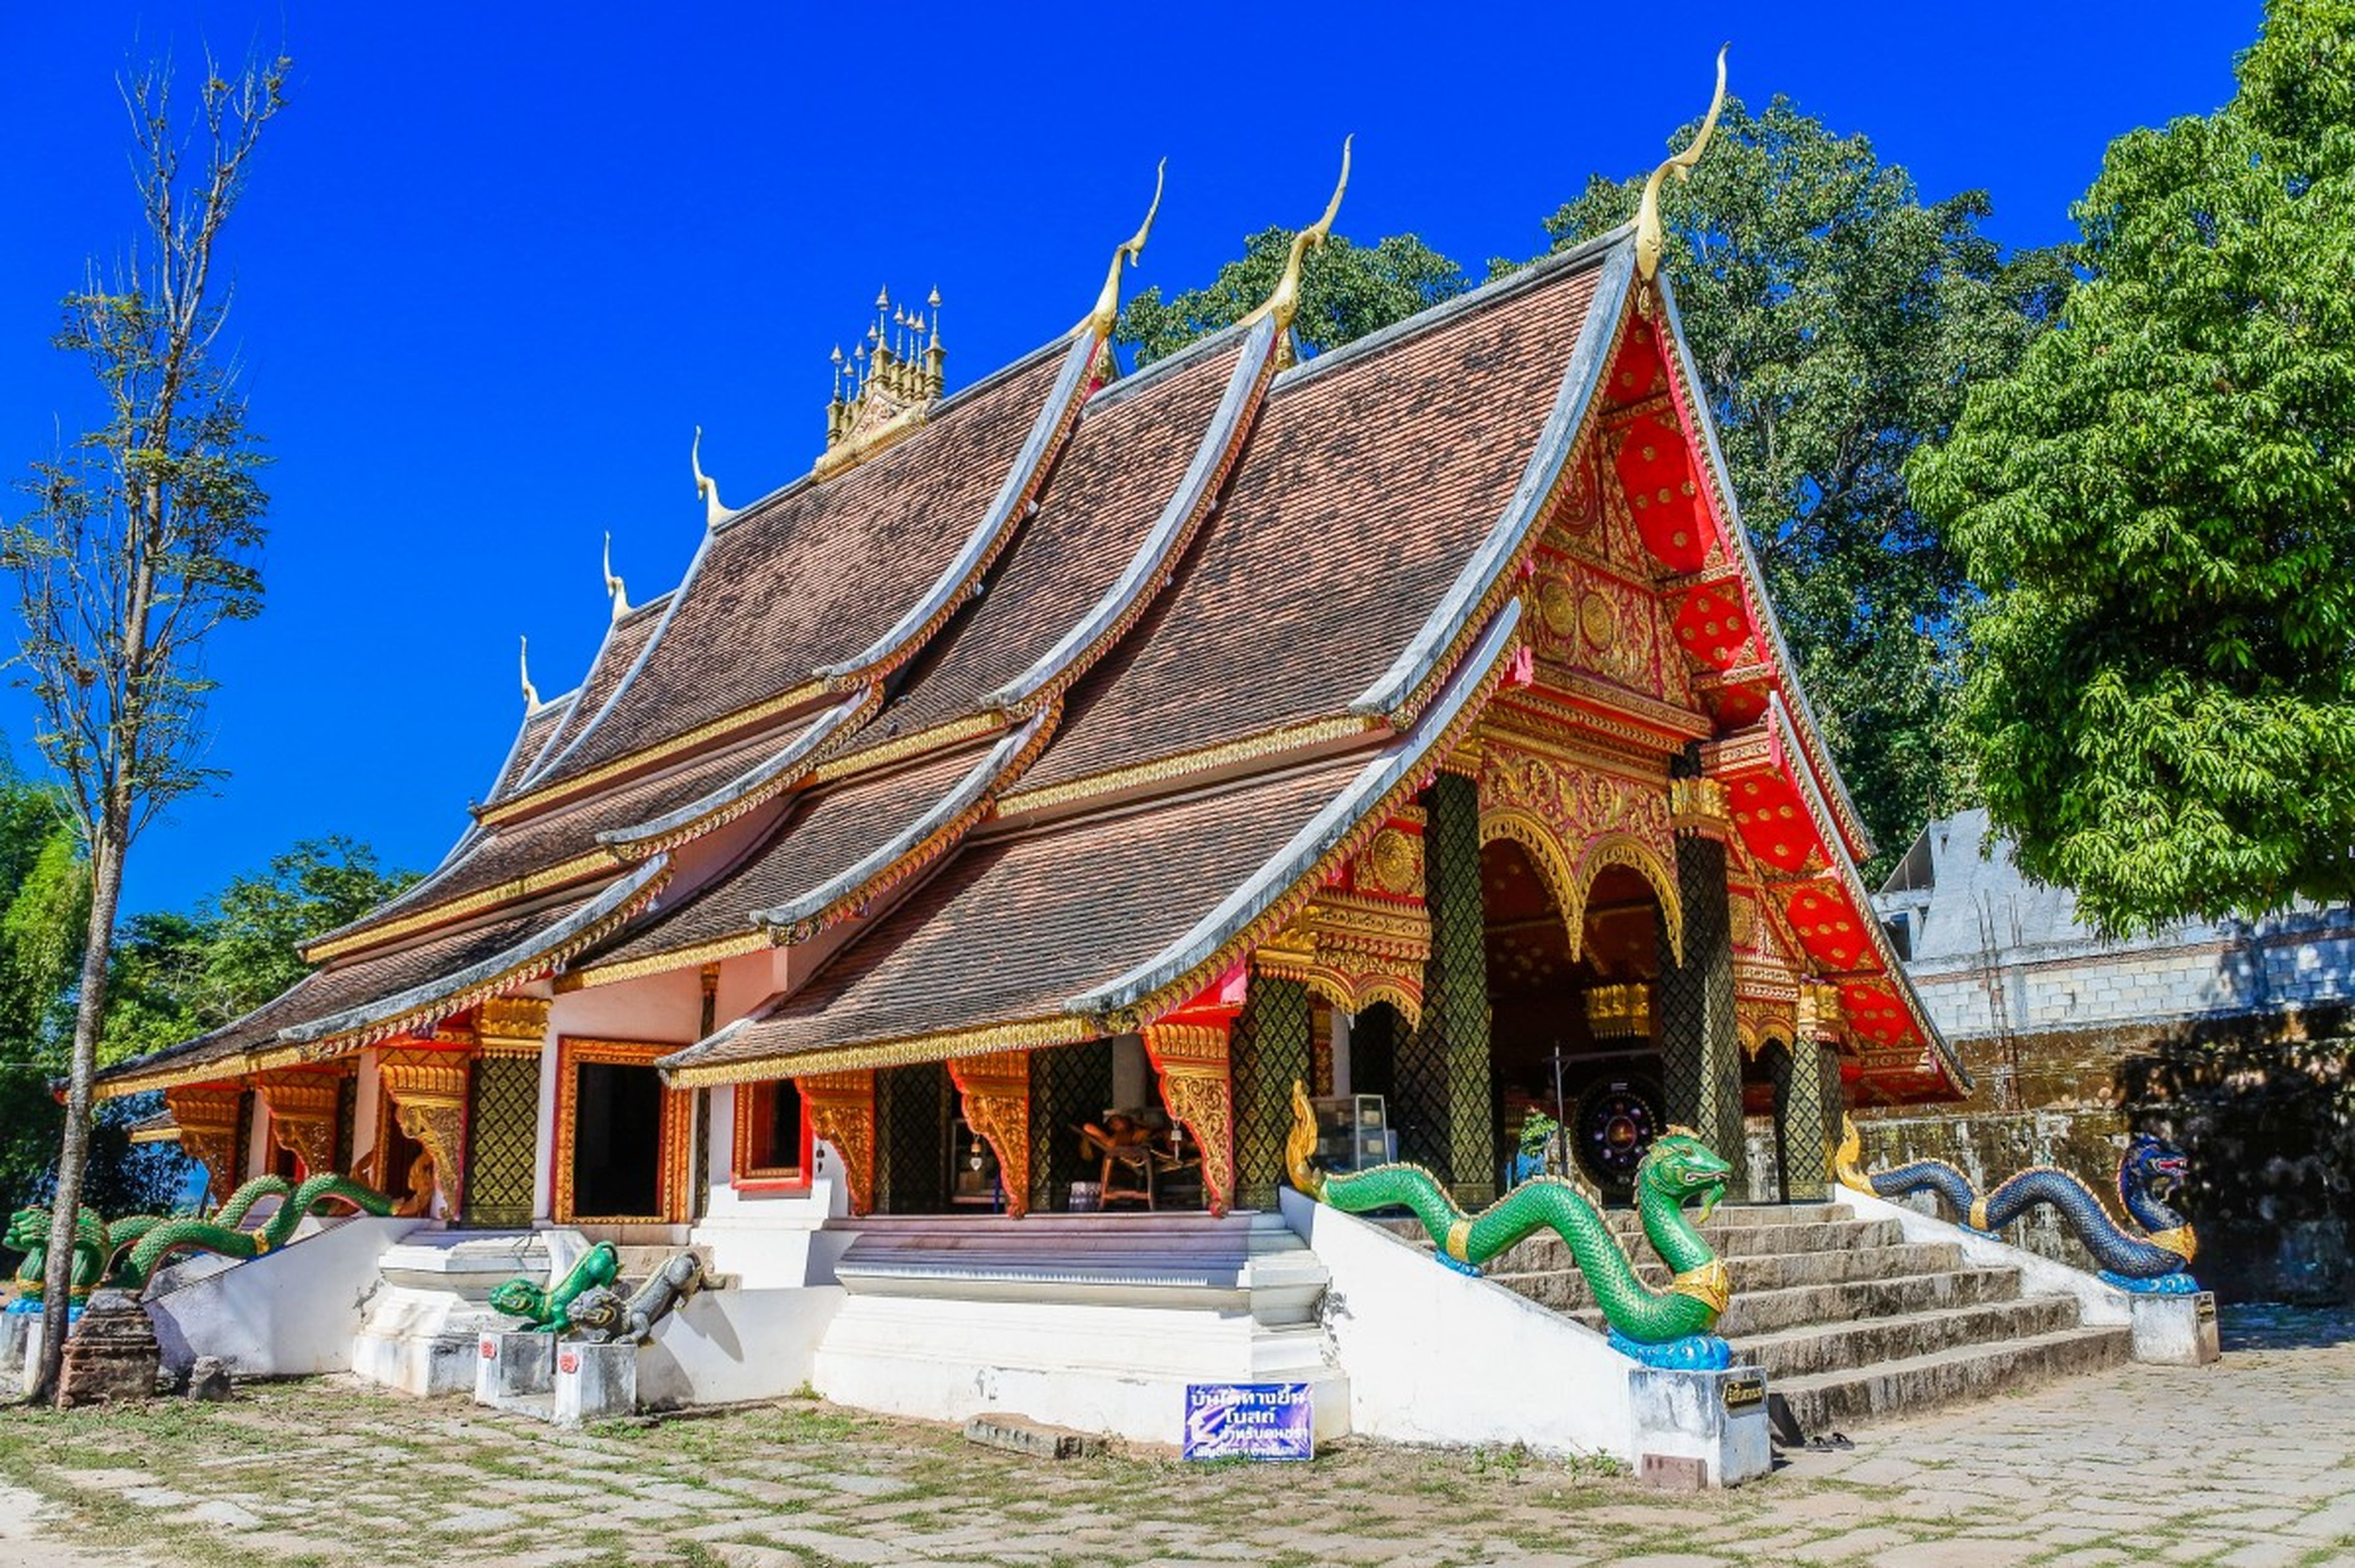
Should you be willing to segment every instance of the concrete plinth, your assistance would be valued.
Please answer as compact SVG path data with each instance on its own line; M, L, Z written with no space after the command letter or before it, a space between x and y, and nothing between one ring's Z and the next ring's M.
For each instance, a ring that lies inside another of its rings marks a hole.
M576 1425L585 1422L634 1414L636 1408L636 1362L638 1348L634 1343L587 1344L566 1342L556 1347L553 1383L553 1418L560 1424Z
M496 1407L522 1398L550 1394L553 1377L555 1337L547 1333L527 1331L485 1331L479 1336L474 1395L476 1403Z
M0 1313L0 1374L21 1376L27 1363L27 1345L28 1338L38 1320L37 1313Z
M1666 1477L1691 1474L1689 1461L1699 1461L1698 1484L1709 1487L1732 1487L1767 1473L1772 1464L1763 1374L1753 1366L1738 1366L1720 1371L1636 1368L1627 1372L1638 1469Z
M2203 1291L2178 1296L2136 1295L2131 1301L2132 1358L2138 1362L2169 1365L2201 1366L2217 1360L2221 1353L2214 1293Z

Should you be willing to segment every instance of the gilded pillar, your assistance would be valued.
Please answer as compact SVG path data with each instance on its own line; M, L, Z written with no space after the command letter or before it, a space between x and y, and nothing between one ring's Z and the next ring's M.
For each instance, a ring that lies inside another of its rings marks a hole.
M276 1147L296 1157L305 1176L335 1172L339 1076L317 1072L294 1072L262 1075L255 1080L255 1089L268 1111L271 1137Z
M1225 1023L1163 1023L1146 1026L1141 1032L1146 1050L1158 1078L1163 1103L1172 1119L1184 1126L1199 1154L1206 1205L1214 1216L1227 1214L1235 1194L1235 1146L1229 1026Z
M475 1029L477 1045L467 1123L469 1132L464 1180L467 1223L492 1228L517 1228L529 1225L536 1205L537 1153L541 1065L551 1003L543 997L514 997L488 998L478 1009Z
M165 1091L165 1100L176 1122L183 1151L206 1168L209 1198L216 1205L225 1200L238 1184L241 1172L239 1168L242 1091L237 1088L180 1087Z
M1307 989L1296 981L1254 973L1229 1033L1233 1149L1232 1203L1244 1209L1275 1210L1284 1170L1284 1144L1293 1120L1291 1094L1295 1082L1305 1082L1310 1070L1312 1015Z
M468 1055L454 1051L396 1050L383 1052L379 1059L379 1089L392 1105L401 1133L420 1144L432 1165L431 1178L445 1215L454 1219L463 1212L466 1118L470 1075Z
M869 1070L810 1075L797 1081L814 1138L831 1142L844 1164L849 1210L855 1217L870 1213L874 1192L876 1131L875 1072Z
M1721 788L1699 774L1699 748L1695 744L1677 763L1671 793L1678 899L1683 912L1682 961L1665 937L1660 946L1663 1090L1670 1122L1689 1127L1733 1168L1729 1189L1746 1190L1746 1143L1742 1105L1742 1057L1736 1006L1726 835L1730 828Z
M987 1142L997 1158L1006 1214L1018 1219L1028 1212L1030 1193L1029 1066L1028 1051L1013 1051L953 1060L946 1063L952 1081L961 1094L964 1118L975 1134Z
M1491 1057L1481 867L1478 789L1471 779L1443 772L1425 793L1425 896L1430 911L1432 954L1425 968L1422 1016L1399 1049L1393 1071L1398 1096L1407 1104L1401 1125L1401 1157L1426 1160L1446 1179L1459 1203L1476 1210L1496 1198L1498 1157L1491 1083Z
M1821 1201L1828 1195L1834 1149L1842 1111L1838 1045L1842 1016L1837 987L1807 981L1800 986L1796 1029L1786 1057L1774 1064L1776 1131L1782 1153L1785 1201Z

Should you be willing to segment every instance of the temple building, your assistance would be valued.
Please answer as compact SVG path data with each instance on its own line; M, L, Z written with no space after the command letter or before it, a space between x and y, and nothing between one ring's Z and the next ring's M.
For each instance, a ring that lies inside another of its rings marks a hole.
M1113 344L1126 243L1085 318L1017 361L951 389L936 293L916 311L886 303L838 380L814 467L737 509L697 467L705 531L682 582L613 619L577 689L528 706L488 794L434 871L366 918L310 943L306 979L228 1028L112 1069L103 1093L158 1091L218 1194L256 1171L354 1170L462 1232L559 1228L628 1242L695 1243L749 1285L831 1282L847 1237L911 1216L911 1236L969 1224L998 1248L1138 1224L1212 1250L1274 1209L1295 1080L1317 1097L1380 1096L1387 1139L1475 1205L1508 1181L1526 1116L1561 1108L1586 1177L1617 1194L1655 1132L1689 1125L1764 1200L1821 1200L1842 1107L1954 1101L1969 1083L1913 992L1857 870L1867 844L1775 627L1651 234L1632 224L1313 358L1291 336L1300 261L1331 223L1302 232L1278 293L1245 321L1128 374ZM1771 1117L1773 1170L1743 1171L1746 1115ZM1107 1117L1145 1131L1154 1158L1135 1162Z

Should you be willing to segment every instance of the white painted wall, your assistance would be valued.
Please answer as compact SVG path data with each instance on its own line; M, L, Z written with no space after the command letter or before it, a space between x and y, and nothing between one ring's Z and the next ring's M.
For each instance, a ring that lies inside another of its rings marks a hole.
M1330 1271L1325 1325L1348 1380L1351 1431L1391 1442L1449 1445L1524 1444L1541 1454L1605 1454L1634 1464L1636 1440L1628 1374L1635 1362L1611 1349L1604 1336L1487 1281L1457 1275L1380 1228L1284 1188L1281 1195L1284 1218Z
M760 1290L833 1284L833 1265L852 1239L847 1232L825 1232L826 1221L849 1213L844 1162L833 1145L822 1139L815 1144L811 1186L807 1192L740 1191L732 1185L735 1093L725 1087L711 1093L707 1122L709 1185L704 1215L692 1232L693 1242L709 1247L714 1270L737 1276L745 1290Z
M304 1375L347 1370L363 1300L378 1282L380 1258L388 1249L422 1222L416 1219L358 1217L333 1224L270 1253L216 1271L144 1302L163 1348L165 1369L184 1370L199 1355L219 1355L235 1372L247 1376Z
M782 1289L732 1288L702 1291L657 1325L652 1342L639 1349L636 1370L638 1397L643 1406L659 1409L784 1397L812 1382L817 1347L846 1297L839 1285Z

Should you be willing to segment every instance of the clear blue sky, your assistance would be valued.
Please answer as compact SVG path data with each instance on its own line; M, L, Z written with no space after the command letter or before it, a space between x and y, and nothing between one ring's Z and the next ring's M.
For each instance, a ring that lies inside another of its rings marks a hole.
M229 240L253 422L274 452L266 613L217 640L214 763L231 773L218 796L186 802L135 850L126 910L186 905L302 836L346 831L412 868L438 859L505 751L518 716L515 638L527 633L544 693L577 681L604 627L600 537L639 600L674 583L702 527L686 463L693 426L726 498L738 505L805 471L820 443L827 349L857 334L878 285L943 292L953 386L1046 340L1082 315L1167 155L1170 187L1138 282L1186 287L1206 279L1252 229L1313 219L1328 192L1343 133L1359 138L1342 232L1365 240L1410 229L1467 264L1541 249L1539 220L1597 171L1625 176L1657 161L1668 133L1704 107L1715 46L1731 37L1732 91L1758 103L1777 91L1911 169L1927 196L1987 187L2006 244L2056 241L2112 136L2226 100L2232 56L2256 36L2256 0L1785 5L1386 6L869 7L80 3L0 10L8 130L0 158L0 466L11 474L91 417L85 376L47 346L57 298L125 237L134 215L114 75L134 51L285 45L297 60L293 107L272 128ZM0 694L0 730L27 765L29 713L17 693Z

